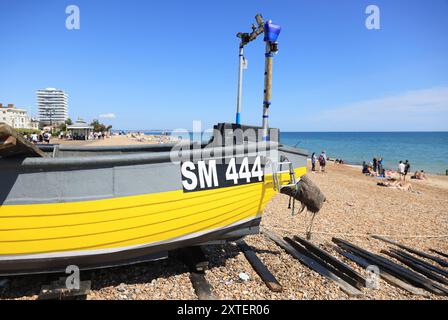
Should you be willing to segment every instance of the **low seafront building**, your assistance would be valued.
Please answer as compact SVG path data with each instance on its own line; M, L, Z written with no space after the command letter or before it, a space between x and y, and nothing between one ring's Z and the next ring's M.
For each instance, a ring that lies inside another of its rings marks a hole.
M94 127L90 125L82 119L78 119L76 122L71 125L67 125L67 131L74 141L75 140L88 140L91 132L93 132Z
M0 104L0 121L7 124L16 129L32 129L37 130L39 122L33 118L29 117L27 110L19 108L14 107L14 104L8 104L4 106L1 102Z

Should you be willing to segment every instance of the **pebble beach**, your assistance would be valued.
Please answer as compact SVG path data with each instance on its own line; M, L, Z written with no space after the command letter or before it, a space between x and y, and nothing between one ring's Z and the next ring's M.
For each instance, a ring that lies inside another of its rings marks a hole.
M321 188L328 200L314 219L311 241L345 262L365 276L366 271L340 256L333 250L332 237L342 238L374 253L380 253L380 249L386 249L391 246L369 236L373 234L381 235L426 252L430 248L448 253L448 176L430 176L427 181L411 181L415 193L377 186L377 179L363 175L358 167L329 162L326 173L308 173L309 177ZM245 237L246 241L283 286L283 291L276 293L269 290L251 266L235 243L205 246L204 251L211 264L204 275L212 287L214 297L220 299L354 299L341 291L337 285L321 276L296 260L262 234ZM92 280L92 289L86 299L198 299L189 277L189 270L183 263L174 258L135 265L81 272L81 279ZM304 212L291 216L287 196L278 194L265 208L261 227L283 236L305 236L312 214ZM57 275L31 275L0 279L0 299L37 299L41 286L57 278ZM423 296L416 296L380 280L378 289L362 289L364 295L355 299L446 299L429 293ZM241 280L240 273L248 275L248 280Z
M146 135L134 133L131 133L126 135L115 135L107 136L103 139L93 140L68 140L64 139L52 138L50 142L52 144L72 145L83 146L111 146L130 145L153 144L159 144L164 143L175 142L177 141L169 136L159 135Z

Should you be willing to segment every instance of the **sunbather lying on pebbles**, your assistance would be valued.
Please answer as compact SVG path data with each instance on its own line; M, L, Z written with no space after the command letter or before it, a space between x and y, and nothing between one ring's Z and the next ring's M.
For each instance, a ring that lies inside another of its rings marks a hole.
M386 181L378 182L377 185L386 187L395 188L404 191L415 192L419 193L413 189L411 184L396 180L392 180L390 181Z

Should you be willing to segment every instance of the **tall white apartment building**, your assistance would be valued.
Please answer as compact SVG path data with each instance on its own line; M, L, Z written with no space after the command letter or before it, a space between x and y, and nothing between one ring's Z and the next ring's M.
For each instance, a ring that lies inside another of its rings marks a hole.
M45 89L37 90L37 99L38 119L41 125L55 125L63 123L68 119L68 97L66 93L62 90L57 89L53 88L47 88Z

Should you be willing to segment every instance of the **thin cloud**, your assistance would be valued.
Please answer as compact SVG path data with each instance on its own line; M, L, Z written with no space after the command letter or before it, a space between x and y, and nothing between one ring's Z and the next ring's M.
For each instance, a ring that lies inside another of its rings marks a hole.
M113 113L105 113L107 114L103 114L99 115L99 118L110 119L115 119L116 117L117 116Z
M438 87L434 88L410 91L387 97L357 102L349 105L329 109L325 109L311 116L307 119L308 123L320 128L316 130L335 131L408 131L448 130L448 87Z

